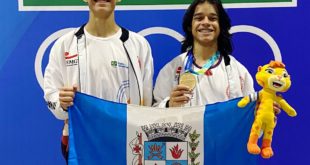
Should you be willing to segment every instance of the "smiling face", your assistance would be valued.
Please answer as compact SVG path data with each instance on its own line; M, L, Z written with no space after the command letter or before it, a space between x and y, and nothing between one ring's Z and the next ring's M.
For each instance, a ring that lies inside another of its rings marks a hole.
M197 5L193 16L192 24L191 29L194 41L194 43L202 45L212 45L216 44L217 46L217 40L220 33L219 18L218 14L216 10L215 6L206 1L204 3Z
M291 84L290 76L289 75L284 67L273 67L268 64L261 67L259 67L256 75L256 79L259 84L260 85L264 88L267 88L277 92L284 92L288 90L290 88Z

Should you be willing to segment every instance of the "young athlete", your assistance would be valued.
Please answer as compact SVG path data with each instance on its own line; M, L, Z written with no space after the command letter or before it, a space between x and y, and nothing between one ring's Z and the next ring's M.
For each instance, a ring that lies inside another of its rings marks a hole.
M228 100L234 98L243 96L254 92L253 84L253 80L246 68L231 55L232 51L231 36L229 30L231 26L229 17L225 11L220 0L194 0L189 7L184 16L183 21L183 29L185 33L185 39L182 44L182 54L178 56L168 63L160 72L157 78L154 91L155 106L166 107L185 106L204 105Z
M75 93L77 90L87 94L107 100L123 103L151 106L152 100L152 95L153 61L150 46L146 39L137 34L119 26L115 21L114 14L115 5L117 0L102 1L96 0L84 0L89 5L89 19L87 23L63 36L57 40L51 50L48 64L45 71L44 80L44 97L51 112L60 120L68 120L68 115L67 110L69 106L72 106ZM66 123L63 132L62 145L65 158L67 159L68 129Z

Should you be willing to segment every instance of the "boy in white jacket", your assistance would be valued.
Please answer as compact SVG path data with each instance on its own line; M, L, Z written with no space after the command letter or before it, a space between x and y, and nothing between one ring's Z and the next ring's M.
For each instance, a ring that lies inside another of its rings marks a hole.
M153 61L149 44L143 37L133 32L127 30L116 24L114 16L114 11L117 0L104 1L96 0L84 0L89 5L89 20L86 24L75 30L68 33L57 40L51 50L48 64L44 76L44 97L50 110L58 119L67 121L68 117L67 108L72 106L75 92L78 91L104 99L116 102L150 106L152 102L152 95ZM68 135L67 124L65 124L62 141L64 155L67 161L68 151L67 153Z
M220 0L194 0L185 14L183 20L183 30L185 33L185 39L182 44L182 54L178 56L168 63L160 72L156 81L154 92L155 106L166 107L204 105L219 102L226 101L230 99L247 95L254 92L252 77L244 66L231 56L232 51L231 36L229 30L231 26L229 17L225 11ZM191 81L193 88L179 82ZM184 74L188 77L192 77L191 80L180 80Z

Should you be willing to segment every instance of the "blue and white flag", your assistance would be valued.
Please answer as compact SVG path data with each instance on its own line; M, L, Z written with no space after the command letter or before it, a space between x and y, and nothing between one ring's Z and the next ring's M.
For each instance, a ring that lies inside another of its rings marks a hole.
M80 93L76 93L74 104L69 110L69 165L102 165L106 164L117 165L223 165L253 165L257 164L257 157L249 154L246 146L254 116L255 102L251 103L246 108L240 109L236 106L239 99L235 99L227 102L220 103L204 106L193 107L173 108L167 109L161 108L145 107L116 103L103 100Z

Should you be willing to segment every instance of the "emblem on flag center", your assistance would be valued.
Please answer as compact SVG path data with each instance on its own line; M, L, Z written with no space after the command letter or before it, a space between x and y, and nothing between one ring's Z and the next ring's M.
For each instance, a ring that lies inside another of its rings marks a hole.
M196 161L196 160L200 154L196 150L199 144L199 139L200 134L195 130L191 132L192 128L189 124L184 126L184 123L175 122L174 124L170 123L155 123L148 125L141 126L141 128L144 133L146 137L144 140L141 132L136 132L136 138L132 139L129 144L130 147L134 156L132 163L134 165L186 165L190 164L193 165L197 165L201 162Z

